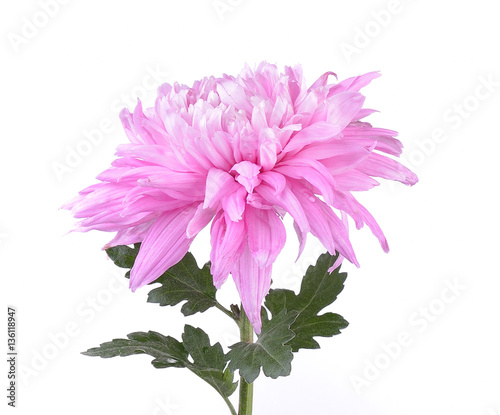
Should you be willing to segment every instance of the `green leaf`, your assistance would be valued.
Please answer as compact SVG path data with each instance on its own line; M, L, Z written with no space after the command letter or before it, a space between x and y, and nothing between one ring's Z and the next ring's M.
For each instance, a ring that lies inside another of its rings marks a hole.
M231 346L227 358L230 360L228 368L232 371L238 370L247 383L251 383L258 377L261 367L265 375L274 379L280 376L288 376L291 371L291 362L293 358L292 347L286 344L294 337L294 332L289 329L297 316L297 312L293 311L289 312L282 310L279 314L268 320L264 310L262 314L262 329L258 339L255 343L240 342Z
M113 247L106 249L106 252L109 257L118 267L131 269L133 266L138 253L140 247L140 243L136 244L135 243L133 248L126 245L122 245Z
M227 361L221 345L218 342L211 347L208 335L201 329L186 325L182 336L185 347L193 359L193 364L189 369L215 388L221 396L228 397L234 392L237 386L237 382L233 382L233 373L226 368Z
M215 388L225 401L236 390L237 382L233 382L234 374L226 368L227 361L221 346L218 342L211 347L208 336L203 330L186 325L183 336L184 344L173 338L153 331L132 333L128 335L128 339L117 339L101 344L100 347L92 348L81 354L92 356L98 356L104 358L119 356L128 356L136 354L147 354L155 358L151 363L156 368L165 368L170 367L187 368Z
M153 303L157 303L161 306L172 305L176 305L182 301L186 301L181 308L181 312L186 316L194 314L198 312L203 312L212 307L218 305L216 298L216 289L213 284L213 278L210 272L210 263L205 264L200 270L192 254L188 252L181 261L170 268L157 279L149 284L161 283L161 286L156 288L149 292L148 298L148 302ZM134 248L124 245L108 248L106 251L108 255L118 267L131 269L133 266L140 248L140 243L134 245ZM129 278L130 272L127 272L125 276Z
M161 286L150 291L148 298L148 302L153 303L159 303L160 306L175 305L186 300L180 311L186 316L205 311L211 307L217 305L216 296L216 289L213 284L213 279L210 273L210 267L208 263L201 269L199 269L193 255L188 252L180 262L170 268L153 283L161 283Z
M104 358L109 358L119 356L129 356L135 354L147 354L155 358L152 363L156 368L177 367L184 367L188 361L188 353L182 344L172 337L163 335L153 331L146 332L135 332L127 335L128 339L115 339L109 342L103 343L98 347L89 349L81 354L89 356L98 356Z
M299 313L291 328L296 336L287 343L295 353L300 349L314 349L319 348L319 344L312 338L316 336L329 337L335 335L348 326L348 322L340 315L333 313L317 314L323 309L334 302L344 287L344 283L347 277L347 273L339 273L340 267L336 268L330 275L328 271L333 265L338 256L333 256L327 253L320 256L315 266L309 267L302 281L300 292L297 296L293 291L284 289L270 290L265 300L265 306L271 311L272 315L277 315L282 309Z

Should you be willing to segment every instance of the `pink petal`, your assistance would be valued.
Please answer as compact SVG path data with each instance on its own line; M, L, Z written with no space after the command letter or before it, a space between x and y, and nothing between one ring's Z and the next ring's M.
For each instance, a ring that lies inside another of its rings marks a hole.
M261 268L269 267L274 262L284 246L286 239L286 232L282 221L273 210L268 210L256 209L250 206L246 208L245 219L248 235L248 246L256 263Z
M293 186L297 189L295 192L306 212L311 229L311 233L316 236L332 255L337 251L347 258L354 264L358 264L351 244L348 235L348 230L345 224L335 214L329 206L309 192L304 187L293 181Z
M221 156L231 166L235 164L235 158L234 160L232 145L231 140L231 136L227 133L223 131L215 131L211 140L212 144L214 148Z
M261 181L258 176L260 171L260 166L248 161L243 161L234 165L231 171L238 173L235 179L239 183L244 186L248 193L252 193L254 188L259 185Z
M260 139L259 148L259 163L263 171L267 171L272 169L275 165L277 161L277 155L281 150L281 145L279 140L275 137L267 137L263 139Z
M141 143L144 144L162 144L166 142L166 135L159 129L154 120L149 118L144 114L141 101L139 99L137 105L132 115L127 109L123 109L120 113L120 118L124 129L130 141L137 144Z
M292 112L293 110L291 106L286 98L281 96L276 97L276 101L270 117L269 124L272 128L274 126L281 127L283 120L288 112Z
M79 196L63 207L66 208L71 208L73 214L75 218L88 218L90 221L105 216L115 215L118 216L123 208L123 201L131 188L130 186L120 186L115 184L105 183L99 183L98 185L88 188ZM118 221L121 218L117 217Z
M354 169L335 175L335 181L337 190L342 191L365 191L379 185L379 182L374 179L366 174Z
M254 259L247 245L238 261L232 269L231 273L241 299L242 305L256 333L260 334L262 326L261 317L261 310L262 302L269 291L271 283L271 277L272 265L261 269Z
M298 104L295 105L295 112L298 114L303 114L304 118L310 120L312 115L321 104L325 101L328 92L326 88L317 88L308 91ZM303 125L310 125L310 122L304 122Z
M166 195L159 197L152 196L144 192L145 194L123 204L120 214L122 216L130 216L142 213L147 213L169 211L185 207L191 203L184 200L170 198Z
M304 95L304 91L301 90L302 82L302 71L301 67L297 66L293 68L287 66L285 69L285 73L288 77L288 87L290 96L292 103L297 104L295 103L300 102L301 97Z
M338 256L336 260L332 266L328 269L328 271L330 274L342 264L344 259L346 259L340 254L338 254Z
M326 142L314 143L304 147L304 148L294 156L303 159L308 158L306 159L322 160L334 157L348 157L353 154L357 153L361 151L364 154L368 154L366 148L363 144L363 142L358 143L358 142L354 140L348 141L344 139L336 139ZM376 142L372 140L368 143L372 145Z
M313 84L309 89L309 90L314 89L320 87L326 86L328 81L328 77L331 75L337 78L337 75L333 72L329 71L320 76Z
M235 191L239 188L238 184L235 181L233 176L226 172L212 167L207 173L204 202L203 208L214 208L219 201L226 195Z
M224 104L233 106L237 109L241 109L247 112L247 114L252 114L252 107L246 94L244 89L234 81L229 79L224 79L217 83L217 91L219 94L221 100Z
M356 116L352 119L353 122L358 121L374 113L379 112L379 111L371 109L361 109Z
M253 127L258 131L264 128L268 128L268 125L265 112L263 107L262 104L257 105L259 106L254 106L251 115L251 122Z
M358 76L349 78L342 81L337 84L330 89L329 96L347 91L357 92L363 87L367 85L374 79L375 79L382 75L378 72L371 72Z
M296 133L289 141L283 150L283 154L292 152L296 152L309 144L328 140L336 136L342 129L334 123L321 121L313 124Z
M306 181L316 188L323 196L328 204L332 204L334 196L332 190L335 184L331 174L325 166L316 160L297 158L292 158L281 163L273 170L294 179L302 179Z
M142 140L140 136L135 129L134 124L132 119L132 115L128 109L124 108L120 112L119 116L123 127L128 139L132 143L138 144L142 142Z
M328 98L328 115L327 121L338 126L342 130L357 116L363 105L365 98L360 94L356 92L343 92Z
M146 214L123 217L114 213L103 212L102 215L94 216L96 217L87 218L78 223L75 229L81 232L86 232L92 230L97 230L109 232L115 232L127 227L133 227L155 219L160 215L157 213Z
M204 198L206 181L206 173L201 174L197 172L187 172L169 171L169 169L163 169L163 171L156 172L152 172L143 179L138 179L138 184L150 187L156 187L168 194L168 190L181 191L185 191L186 187L190 189L190 196L195 196L201 199Z
M366 147L370 147L375 141L376 143L375 149L381 151L397 156L401 154L403 146L401 142L394 137L398 135L396 131L378 128L373 128L369 123L353 123L348 125L343 132L343 141L358 143Z
M295 220L293 224L294 229L297 235L297 236L299 243L299 247L298 254L296 260L298 260L304 250L307 239L307 232L303 232L299 227Z
M353 197L349 195L350 201L355 208L357 213L360 217L364 223L366 223L372 232L378 239L382 248L385 252L389 252L389 247L386 239L380 227L374 218L363 205L362 205Z
M247 191L241 185L237 190L227 195L222 198L222 206L224 210L227 214L231 221L235 221L236 222L241 220L246 206L246 201Z
M205 138L201 138L195 141L198 145L199 153L203 154L210 161L212 166L224 170L229 170L233 164L232 161L231 153L227 154L226 148L221 148L213 144L209 139ZM225 141L219 140L218 145L223 145ZM228 160L228 156L231 158ZM219 138L222 136L218 135Z
M128 245L138 243L143 241L145 236L151 227L155 220L153 220L146 222L139 225L123 229L118 231L115 237L102 248L107 249L111 247L122 245Z
M187 226L186 235L189 238L193 238L204 228L208 225L215 215L215 211L211 209L207 209L203 208L203 204L202 203L198 205L195 214Z
M334 177L338 174L343 173L357 167L358 166L369 157L373 149L368 149L359 146L355 149L343 155L334 156L320 161L326 166L330 172Z
M380 136L368 137L350 137L344 134L344 138L341 140L345 146L354 145L361 146L366 148L370 148L393 155L398 156L402 153L402 146L399 140L393 138Z
M418 182L418 177L408 169L397 161L376 153L373 153L356 168L360 171L371 176L380 177L386 179L395 180L407 185L413 185Z
M194 205L187 208L164 213L158 217L146 234L133 268L130 275L130 288L134 291L138 288L148 284L155 280L169 268L177 263L183 258L190 246L192 239L187 238L186 231L188 224L193 217L196 211Z
M256 188L256 192L262 196L267 202L283 209L289 213L297 223L302 232L307 232L310 230L308 221L305 213L303 207L287 183L282 192L278 194L268 185L262 184Z
M345 258L342 254L338 253L338 257L337 259L332 266L332 267L329 268L328 272L331 273L336 269L341 266L342 263ZM347 216L345 212L341 212L341 219L343 223L345 228L348 232L348 220ZM359 264L355 264L358 266L359 268Z
M120 157L131 157L149 162L149 164L153 164L161 166L171 167L176 170L182 171L187 169L182 169L182 164L170 153L166 147L155 145L131 144L122 144L117 147L115 154Z
M210 254L211 266L211 271L213 278L215 287L219 289L227 278L232 268L241 255L243 251L246 240L246 231L244 221L236 222L229 219L225 213L219 212L212 223L211 232L211 243L212 249Z
M279 194L285 189L286 183L286 178L281 174L274 171L270 171L262 173L258 177L264 182L271 186L275 190L275 194Z

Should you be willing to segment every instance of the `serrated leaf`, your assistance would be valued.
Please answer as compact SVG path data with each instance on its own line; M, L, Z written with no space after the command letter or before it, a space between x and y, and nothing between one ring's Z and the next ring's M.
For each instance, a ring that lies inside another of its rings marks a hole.
M348 322L340 315L333 313L317 314L323 309L334 302L339 294L343 289L347 274L339 272L340 266L330 274L328 271L338 258L327 253L321 255L315 265L309 267L302 281L300 292L297 296L293 291L284 289L270 290L265 300L265 306L271 311L272 315L277 315L282 310L295 311L299 314L291 327L296 336L288 342L294 352L302 348L313 349L319 348L319 344L314 340L314 336L329 337L335 335L348 326Z
M109 257L118 267L131 269L133 267L134 263L139 251L140 243L136 243L133 248L126 245L122 245L113 247L106 249L106 252Z
M99 347L89 349L81 354L89 356L98 356L104 358L109 358L119 356L129 356L135 354L147 354L155 358L151 363L157 368L176 367L185 367L188 360L188 353L182 344L172 337L163 335L153 331L147 332L135 332L127 335L128 339L115 339L109 342L102 343Z
M274 379L280 376L286 376L290 374L293 355L291 346L287 344L294 336L294 332L289 329L297 316L297 312L283 310L269 321L263 312L263 321L261 333L257 341L253 343L240 342L230 346L231 351L226 355L230 362L228 368L232 371L238 370L247 383L251 383L258 377L261 368L265 375Z
M210 268L209 264L205 264L203 268L199 269L193 255L189 251L180 262L170 268L153 283L161 283L161 286L150 291L148 298L148 302L157 303L161 306L171 305L172 306L186 300L180 311L186 316L205 311L211 307L217 305L216 296L216 289L213 284L213 279L210 273Z
M233 382L234 374L226 369L227 360L220 344L211 345L207 335L203 330L186 325L183 336L184 344L169 336L165 336L159 333L151 331L147 332L137 332L129 334L127 339L117 339L101 344L100 347L92 348L81 354L92 356L98 356L104 358L109 358L119 356L128 356L136 354L147 354L155 358L151 363L156 368L165 368L170 367L187 368L215 388L220 395L226 400L237 389L237 382Z
M237 382L232 383L234 377L233 373L225 369L227 361L221 345L218 342L211 347L208 335L201 329L186 325L184 330L183 339L184 346L191 356L193 360L193 364L190 370L197 374L201 378L211 385L218 391L221 396L229 397L235 390L237 386Z
M170 268L157 279L149 284L161 283L161 286L156 288L149 292L148 297L148 302L153 303L157 303L161 306L169 305L173 306L183 301L186 301L181 308L181 312L186 316L194 314L198 312L203 312L217 304L216 297L216 289L213 284L213 278L210 272L210 266L207 262L202 269L198 268L197 264L192 254L188 252L181 261ZM140 248L140 242L132 247L121 245L106 249L108 255L118 267L131 269L133 266ZM126 279L130 277L130 270L125 275Z

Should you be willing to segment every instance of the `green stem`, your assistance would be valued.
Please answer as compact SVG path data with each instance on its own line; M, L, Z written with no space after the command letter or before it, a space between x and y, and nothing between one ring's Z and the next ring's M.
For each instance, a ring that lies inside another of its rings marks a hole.
M236 411L234 407L230 401L226 396L223 396L221 395L226 403L232 415L237 415Z
M247 383L244 378L240 375L239 394L239 410L238 415L252 415L253 390L253 383ZM253 328L242 306L241 305L240 328L240 338L242 342L253 343Z

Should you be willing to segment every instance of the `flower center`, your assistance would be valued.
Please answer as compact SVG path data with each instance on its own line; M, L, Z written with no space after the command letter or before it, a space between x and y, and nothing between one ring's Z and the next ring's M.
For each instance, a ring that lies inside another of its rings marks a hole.
M260 174L261 167L251 162L247 161L242 161L242 162L235 164L232 168L230 172L235 174L235 180L245 187L245 188L250 195L255 188L261 183L261 179L258 178L259 172Z

